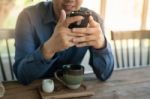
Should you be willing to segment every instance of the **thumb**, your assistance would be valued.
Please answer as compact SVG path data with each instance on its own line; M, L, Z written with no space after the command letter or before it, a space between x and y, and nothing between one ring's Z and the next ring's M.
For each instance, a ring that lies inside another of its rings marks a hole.
M64 22L64 21L66 18L66 13L62 8L61 13L59 19L58 23L59 22L60 23Z
M89 19L89 24L91 27L95 27L96 25L96 23L92 16L90 16Z

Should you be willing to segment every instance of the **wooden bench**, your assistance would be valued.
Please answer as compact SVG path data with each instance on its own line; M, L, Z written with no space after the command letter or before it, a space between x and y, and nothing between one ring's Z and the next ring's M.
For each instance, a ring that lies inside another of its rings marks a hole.
M13 80L15 79L12 68L13 60L14 56L13 58L11 50L14 49L14 29L0 29L0 66L1 70L0 68L1 71L0 71L2 75L1 80L5 80L3 81L9 80Z
M131 68L145 66L149 66L150 64L150 30L138 30L136 31L111 31L111 39L113 43L114 51L115 60L116 64L116 68Z

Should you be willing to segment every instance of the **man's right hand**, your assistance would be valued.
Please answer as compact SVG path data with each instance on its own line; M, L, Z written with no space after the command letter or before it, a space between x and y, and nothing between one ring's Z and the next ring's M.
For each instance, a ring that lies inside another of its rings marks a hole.
M75 45L76 44L72 42L74 41L72 41L74 37L78 36L76 35L72 35L75 34L71 32L73 31L67 27L72 23L78 21L80 21L84 18L81 16L70 17L66 18L66 14L64 10L62 10L61 13L59 20L57 24L51 37L45 42L43 47L42 50L43 55L45 58L46 59L50 59L55 53L69 48Z

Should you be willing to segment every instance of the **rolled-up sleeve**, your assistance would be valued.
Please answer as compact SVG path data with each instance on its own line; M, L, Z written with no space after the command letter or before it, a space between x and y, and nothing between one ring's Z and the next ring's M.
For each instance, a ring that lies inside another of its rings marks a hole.
M114 59L112 53L111 47L109 43L106 38L104 28L104 21L99 15L94 12L93 11L93 16L95 21L97 21L100 25L100 26L105 38L105 47L100 49L95 49L92 47L90 47L90 53L91 55L89 63L92 67L94 72L99 80L104 81L108 79L111 75L113 71L114 67Z
M106 44L105 48L100 49L96 49L92 48L90 50L91 57L90 58L90 65L92 66L93 70L99 80L100 79L102 81L104 81L108 79L111 75L113 71L114 67L114 61L110 45L106 40Z
M40 49L42 45L37 45L38 39L34 37L37 37L29 16L27 12L23 11L22 12L19 16L17 22L15 32L15 49L16 47L15 56L15 62L13 66L13 69L16 76L19 81L23 84L28 84L32 81L40 77L42 77L53 64L57 59L59 57L56 55L54 55L54 57L47 61L48 60L45 60Z

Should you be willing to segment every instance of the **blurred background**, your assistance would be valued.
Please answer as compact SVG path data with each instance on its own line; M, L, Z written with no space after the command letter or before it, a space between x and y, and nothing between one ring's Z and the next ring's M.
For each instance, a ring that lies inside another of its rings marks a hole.
M150 1L148 0L84 0L83 7L87 7L93 10L99 14L104 20L105 28L106 33L105 31L106 36L112 45L112 48L114 54L114 49L113 45L111 41L111 31L113 30L117 31L136 30L150 30ZM0 29L14 29L18 15L25 7L30 6L42 1L50 1L48 0L0 0ZM5 41L6 40L1 40L0 43L0 57L1 55L3 62L4 60L4 70L7 71L6 74L7 78L11 80L10 75L11 75L9 70L8 61L5 59L8 59L7 52L7 45ZM11 60L13 64L14 61L14 56L15 52L14 43L15 42L14 39L10 39L9 41L9 45L11 56ZM84 58L82 63L86 68L86 73L92 72L92 70L88 64L89 56L90 55L88 51ZM115 63L115 69L117 69L116 62ZM3 78L4 77L0 76L0 80L3 79ZM0 73L2 72L2 68L0 68ZM143 44L146 44L147 47L147 43L144 42ZM0 32L0 36L2 36L1 34ZM139 52L135 53L138 54L138 53ZM115 53L114 56L115 58ZM144 60L143 63L144 65Z
M120 30L124 30L128 29L132 30L137 29L149 29L150 27L150 6L147 5L150 5L150 4L149 0L109 0L94 0L94 2L91 0L84 0L84 2L83 6L87 7L94 10L95 11L101 15L105 20L105 27L109 30L115 29ZM14 28L15 26L16 20L18 15L22 9L26 7L42 1L47 1L45 0L0 0L0 28Z

